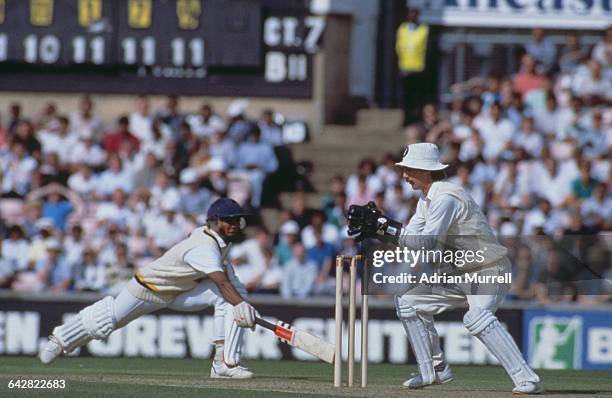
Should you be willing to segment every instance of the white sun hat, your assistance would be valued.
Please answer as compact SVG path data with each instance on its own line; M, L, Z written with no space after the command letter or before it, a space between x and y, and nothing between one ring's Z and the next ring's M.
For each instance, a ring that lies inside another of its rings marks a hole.
M230 117L235 117L241 115L246 110L249 105L249 100L248 100L244 98L240 98L235 100L230 103L227 109L227 115Z
M395 164L398 166L415 169L433 171L442 170L448 167L448 164L444 164L440 162L439 148L435 144L429 143L419 143L408 145L405 150L401 162Z

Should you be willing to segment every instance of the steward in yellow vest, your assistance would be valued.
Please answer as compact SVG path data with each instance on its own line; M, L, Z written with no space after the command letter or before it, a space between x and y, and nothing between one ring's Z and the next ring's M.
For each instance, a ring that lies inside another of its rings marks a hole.
M396 51L398 59L398 65L400 72L407 73L422 72L425 68L426 60L427 42L429 30L428 26L423 24L418 25L411 22L404 22L399 27L397 31L396 42Z

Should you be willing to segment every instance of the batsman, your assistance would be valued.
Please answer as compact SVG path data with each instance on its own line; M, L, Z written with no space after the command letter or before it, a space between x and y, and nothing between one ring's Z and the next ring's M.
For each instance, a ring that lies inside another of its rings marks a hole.
M240 295L246 292L234 274L231 267L224 264L225 258L232 243L242 238L247 216L239 204L230 198L219 198L211 205L207 213L206 225L193 230L187 238L173 246L167 252L147 266L139 270L117 297L108 296L85 308L65 323L54 328L48 341L40 350L38 358L47 365L63 353L69 353L94 339L102 340L107 338L113 331L123 327L136 318L166 308L181 311L199 311L212 306L215 310L215 357L211 371L211 378L251 378L254 374L240 365L242 335L245 328L255 329L257 311Z
M496 277L509 268L510 264L506 254L507 250L498 242L482 211L468 193L460 186L444 181L446 164L440 163L438 146L430 143L419 143L408 145L400 162L395 164L402 169L402 178L421 194L415 213L406 226L383 215L372 202L365 206L351 205L348 212L349 233L358 240L370 238L415 250L433 250L442 246L451 247L455 250L474 250L476 242L484 252L484 261L459 269L451 265L446 265L456 272L468 272ZM516 394L538 394L543 392L538 375L527 364L512 337L495 316L495 311L507 292L507 285L492 285L482 292L477 284L449 283L440 285L426 284L414 284L395 299L397 315L402 322L417 361L418 374L403 383L406 388L417 389L430 385L451 382L454 377L441 349L433 317L450 308L468 304L468 309L463 318L464 326L475 337L495 356L507 372L515 386L512 392ZM423 269L434 265L421 263Z

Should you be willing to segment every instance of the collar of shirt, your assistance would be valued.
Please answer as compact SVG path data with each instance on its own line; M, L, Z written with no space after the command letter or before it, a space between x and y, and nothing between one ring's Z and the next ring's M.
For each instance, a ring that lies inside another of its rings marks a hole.
M217 232L212 229L208 227L204 227L204 232L210 235L216 240L218 244L221 249L225 248L227 245L225 242Z
M440 187L440 182L438 181L434 181L436 182L433 182L428 191L427 195L425 197L422 193L421 200L424 200L426 205L429 206L439 187Z

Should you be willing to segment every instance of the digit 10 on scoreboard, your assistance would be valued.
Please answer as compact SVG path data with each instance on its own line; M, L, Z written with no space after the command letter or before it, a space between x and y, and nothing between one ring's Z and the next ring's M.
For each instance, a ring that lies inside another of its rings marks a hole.
M322 18L307 15L305 2L298 0L12 0L0 0L0 72L6 77L0 81L0 90L73 91L136 93L163 93L222 95L249 95L306 97L311 95L312 55L316 50L325 24Z

